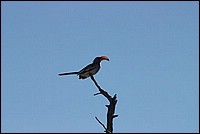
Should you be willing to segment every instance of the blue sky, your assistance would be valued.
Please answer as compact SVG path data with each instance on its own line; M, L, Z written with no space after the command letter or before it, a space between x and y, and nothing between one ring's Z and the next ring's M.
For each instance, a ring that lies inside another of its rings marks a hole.
M1 132L103 132L103 128L95 119L96 115L106 126L106 116L107 110L105 106L108 102L102 95L93 96L93 94L99 92L90 79L81 80L75 75L71 76L59 77L57 74L62 72L77 71L91 62L97 56L105 55L111 58L109 62L103 61L101 64L101 69L95 77L99 84L111 95L117 94L118 100L116 107L116 112L119 116L114 119L114 132L199 132L199 2L1 2L2 33L1 58L2 71L1 80L2 85L1 96Z

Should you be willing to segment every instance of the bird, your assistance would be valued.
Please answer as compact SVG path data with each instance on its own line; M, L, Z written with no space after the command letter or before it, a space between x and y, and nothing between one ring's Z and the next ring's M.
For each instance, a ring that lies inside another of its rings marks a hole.
M94 62L90 64L85 67L79 71L75 72L70 72L57 74L60 76L66 75L70 75L77 74L79 77L79 79L85 79L94 75L100 70L100 65L101 61L105 60L109 61L109 58L106 56L99 56L101 57L97 57L92 61Z

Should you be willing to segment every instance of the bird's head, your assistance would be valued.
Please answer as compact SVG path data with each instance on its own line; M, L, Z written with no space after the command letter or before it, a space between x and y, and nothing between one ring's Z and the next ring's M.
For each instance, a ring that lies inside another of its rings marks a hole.
M109 61L109 58L106 56L102 56L100 57L96 57L93 61L93 63L99 63L103 60L105 60Z

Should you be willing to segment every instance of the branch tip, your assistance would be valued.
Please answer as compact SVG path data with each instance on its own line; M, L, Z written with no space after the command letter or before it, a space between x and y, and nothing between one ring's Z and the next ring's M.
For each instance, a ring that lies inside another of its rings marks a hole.
M106 133L108 131L104 124L95 116L95 119L102 125L105 130Z
M113 115L113 118L118 117L118 115Z
M101 94L100 91L99 93L95 93L94 96Z

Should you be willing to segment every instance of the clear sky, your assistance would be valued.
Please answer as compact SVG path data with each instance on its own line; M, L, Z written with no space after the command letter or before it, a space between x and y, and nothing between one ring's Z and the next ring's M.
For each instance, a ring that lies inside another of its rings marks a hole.
M106 116L107 110L105 106L108 102L102 95L94 96L92 95L98 91L91 79L79 80L76 75L71 76L59 77L57 73L72 71L78 71L91 62L97 56L105 55L110 58L110 62L104 61L101 64L101 69L95 77L99 84L111 95L117 94L118 100L116 107L116 112L119 116L114 119L114 132L199 132L199 2L1 2L1 39L1 68L1 89L1 132L103 132L103 128L95 119L96 115L106 126Z

